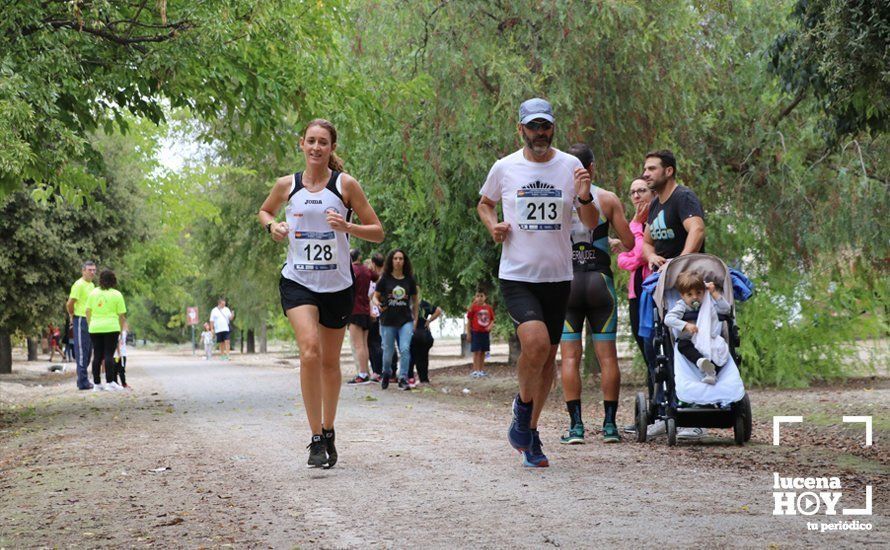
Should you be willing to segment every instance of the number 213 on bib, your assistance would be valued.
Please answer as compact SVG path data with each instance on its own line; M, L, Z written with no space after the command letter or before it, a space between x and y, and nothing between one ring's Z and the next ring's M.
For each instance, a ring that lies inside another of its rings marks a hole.
M521 189L517 191L516 202L516 207L519 229L529 231L557 231L562 229L564 206L562 191L558 189Z

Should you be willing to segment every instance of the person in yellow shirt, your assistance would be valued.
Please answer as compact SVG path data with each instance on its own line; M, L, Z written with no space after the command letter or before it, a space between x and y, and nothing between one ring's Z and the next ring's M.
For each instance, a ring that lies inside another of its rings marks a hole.
M87 298L94 288L93 280L96 273L96 264L92 261L85 261L82 266L82 277L72 285L66 305L66 309L71 320L73 332L73 340L77 379L77 389L82 390L90 390L93 386L89 381L87 370L90 360L92 350L85 313Z
M89 327L89 332L94 351L92 363L94 390L116 391L124 389L115 382L115 368L114 355L117 348L120 331L126 326L126 309L124 299L121 293L115 289L117 282L114 272L106 268L99 274L99 287L94 289L87 298L86 307L86 316ZM102 385L100 374L101 364L104 359L106 374L106 383Z

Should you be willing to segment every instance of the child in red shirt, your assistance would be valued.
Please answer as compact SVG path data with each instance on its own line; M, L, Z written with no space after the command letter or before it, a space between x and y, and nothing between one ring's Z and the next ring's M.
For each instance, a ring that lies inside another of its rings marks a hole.
M472 304L467 313L467 336L471 343L471 351L473 355L473 368L472 377L477 378L488 376L484 368L485 355L490 349L490 332L494 322L494 309L486 303L487 297L485 290L477 290Z

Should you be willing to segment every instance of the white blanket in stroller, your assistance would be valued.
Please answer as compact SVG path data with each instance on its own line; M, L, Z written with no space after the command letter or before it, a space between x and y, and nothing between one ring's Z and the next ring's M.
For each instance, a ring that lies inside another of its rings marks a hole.
M722 326L715 311L715 306L710 293L706 292L700 309L696 323L698 331L693 338L693 344L703 356L709 359L716 365L724 365L730 357L728 346L721 334Z
M716 404L720 405L733 403L742 399L745 393L744 385L737 367L732 357L730 355L727 364L719 371L715 385L706 384L701 381L702 376L701 371L681 354L675 344L674 349L674 363L675 385L677 398L683 402L704 405Z

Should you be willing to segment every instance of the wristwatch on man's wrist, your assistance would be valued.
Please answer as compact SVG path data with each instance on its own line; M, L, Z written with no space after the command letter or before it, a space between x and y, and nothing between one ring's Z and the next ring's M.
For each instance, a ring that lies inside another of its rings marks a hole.
M593 200L593 196L591 191L590 198L586 200L582 199L580 195L578 197L578 201L580 204L585 205L589 204L594 201Z

